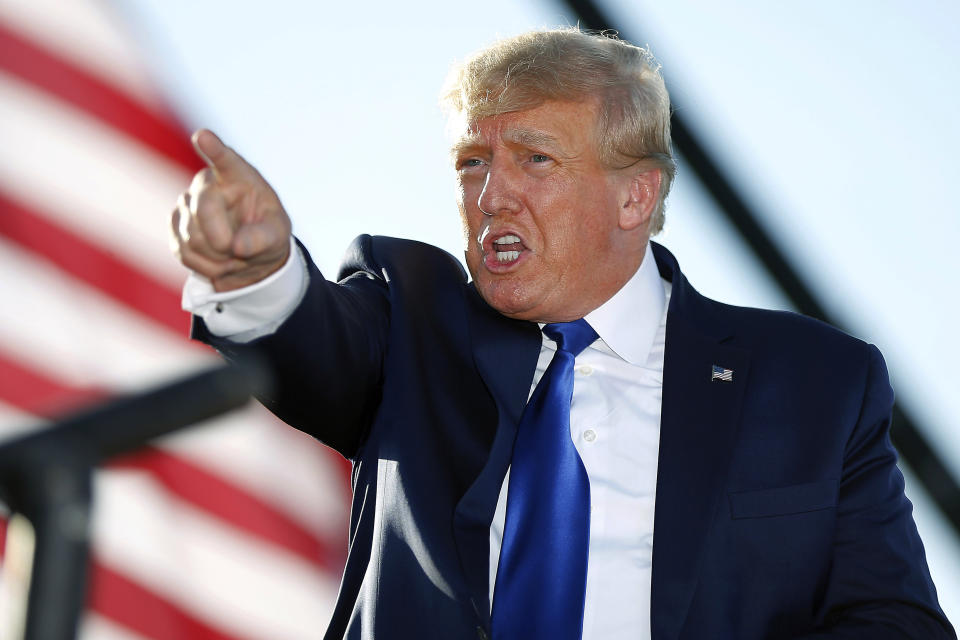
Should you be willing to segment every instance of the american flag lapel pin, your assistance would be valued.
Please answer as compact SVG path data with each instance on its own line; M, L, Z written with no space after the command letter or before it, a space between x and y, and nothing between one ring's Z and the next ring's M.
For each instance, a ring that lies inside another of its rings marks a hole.
M711 381L733 382L733 370L722 367L715 364L712 367Z

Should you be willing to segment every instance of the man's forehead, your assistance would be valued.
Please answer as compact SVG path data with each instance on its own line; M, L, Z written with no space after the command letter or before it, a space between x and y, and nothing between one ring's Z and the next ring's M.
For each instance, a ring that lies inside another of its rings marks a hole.
M494 123L475 123L465 130L455 143L455 147L470 147L485 146L497 140L513 144L525 146L533 146L556 145L561 142L560 138L552 132L539 128L533 123L520 123L505 121Z

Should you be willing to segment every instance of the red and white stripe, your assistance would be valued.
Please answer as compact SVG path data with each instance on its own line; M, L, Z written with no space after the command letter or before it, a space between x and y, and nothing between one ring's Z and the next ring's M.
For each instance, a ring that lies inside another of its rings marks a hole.
M0 0L0 439L47 422L66 410L153 385L211 363L210 351L185 339L189 319L179 308L179 288L185 274L167 250L167 219L176 197L198 166L184 131L138 65L135 45L98 1ZM283 425L257 406L163 439L138 452L110 462L97 476L90 595L80 637L95 640L174 639L291 639L320 637L329 617L345 555L348 486L345 464L310 438ZM0 519L0 549L7 525Z

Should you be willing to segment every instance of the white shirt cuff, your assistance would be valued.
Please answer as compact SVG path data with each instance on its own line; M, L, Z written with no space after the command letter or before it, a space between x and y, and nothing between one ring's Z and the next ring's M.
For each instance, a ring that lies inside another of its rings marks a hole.
M306 260L291 236L291 248L289 258L281 268L266 278L247 287L225 292L216 292L208 279L193 272L189 274L183 289L182 309L202 318L210 332L215 336L227 338L235 342L244 343L272 333L291 315L304 297L309 281Z

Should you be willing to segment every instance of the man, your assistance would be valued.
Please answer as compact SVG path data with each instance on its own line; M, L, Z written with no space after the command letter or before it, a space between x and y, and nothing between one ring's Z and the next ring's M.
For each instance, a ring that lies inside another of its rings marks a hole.
M669 98L650 54L616 39L568 29L524 34L478 53L455 72L444 99L461 131L454 148L470 282L454 258L420 242L363 236L352 246L336 284L325 281L290 233L290 223L276 195L251 166L209 132L198 132L194 143L208 163L179 202L172 221L179 257L194 273L185 290L185 306L197 315L193 333L232 359L253 348L265 354L278 373L276 392L261 400L287 422L316 436L354 462L350 552L327 638L736 638L955 638L939 607L887 433L892 394L878 350L802 316L731 307L703 298L688 284L671 254L648 238L659 229L674 169L669 140Z

